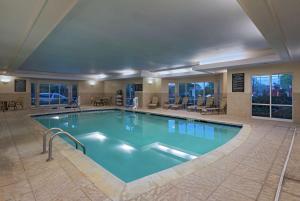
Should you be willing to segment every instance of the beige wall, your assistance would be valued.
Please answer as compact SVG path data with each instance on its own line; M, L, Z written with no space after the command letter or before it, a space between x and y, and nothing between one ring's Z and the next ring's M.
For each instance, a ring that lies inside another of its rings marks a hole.
M4 83L0 82L0 102L1 100L5 101L16 100L21 100L23 103L25 108L28 108L30 105L30 84L29 79L25 79L26 81L26 92L15 92L15 79L24 79L22 78L14 77L10 77L12 78L10 82L6 83Z
M157 96L159 99L159 105L161 105L161 89L162 79L160 78L143 78L143 103L142 107L147 108L149 103L151 102L153 96Z
M88 81L78 81L78 94L80 97L80 104L85 105L90 105L91 103L91 99L95 99L96 97L100 97L104 95L104 82L102 81L96 81L95 85L90 85Z
M228 80L227 95L227 102L228 106L227 111L229 115L238 116L245 118L251 118L251 97L252 91L251 82L251 78L253 75L268 74L285 73L289 73L293 74L293 118L295 122L300 122L300 63L290 63L288 64L280 64L266 65L253 67L228 70L228 74L227 78ZM232 92L232 73L245 73L245 92Z

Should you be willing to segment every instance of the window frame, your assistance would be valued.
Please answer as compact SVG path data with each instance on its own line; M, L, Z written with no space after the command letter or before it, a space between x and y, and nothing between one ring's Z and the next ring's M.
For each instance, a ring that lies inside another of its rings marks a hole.
M252 73L250 82L251 90L251 117L255 119L274 120L282 121L293 122L293 118L294 118L293 114L294 102L294 98L293 94L294 84L293 73L289 72L279 72L281 73L261 74L253 74ZM272 101L272 89L273 85L272 78L273 75L285 75L283 74L287 74L291 76L292 94L292 103L291 105L285 104L273 104ZM253 85L252 81L254 76L268 76L269 78L269 103L253 103ZM291 113L292 118L290 119L280 118L272 117L272 108L273 106L282 107L291 107L292 111L292 115ZM257 116L253 115L253 106L256 106L254 105L261 106L269 106L269 116L267 117Z

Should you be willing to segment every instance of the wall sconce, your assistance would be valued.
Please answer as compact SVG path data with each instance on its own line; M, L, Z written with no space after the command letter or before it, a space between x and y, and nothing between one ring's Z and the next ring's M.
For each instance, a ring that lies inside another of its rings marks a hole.
M147 83L151 85L152 85L154 81L153 78L148 78L148 79Z
M0 75L0 81L4 84L6 84L10 82L12 78L9 76L2 75L1 77Z
M88 81L88 82L90 86L95 86L96 85L96 81L95 80L92 80Z

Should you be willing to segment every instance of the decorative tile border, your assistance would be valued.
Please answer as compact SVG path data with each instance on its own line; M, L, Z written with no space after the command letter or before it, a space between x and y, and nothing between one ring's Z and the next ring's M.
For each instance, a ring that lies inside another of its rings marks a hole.
M55 148L59 150L59 152L69 160L91 181L103 192L110 198L115 201L131 199L156 187L162 186L170 182L190 174L222 158L230 153L242 144L248 137L251 131L251 125L224 121L213 121L198 117L196 118L193 117L193 120L197 121L222 124L242 127L239 133L227 143L195 159L144 177L128 183L124 182L88 157L84 156L81 151L74 149L71 145L59 138L55 144ZM136 112L148 113L155 115L167 116L177 118L192 119L183 115L172 115L154 111L134 110ZM59 112L51 112L34 114L30 114L30 116L36 116L49 115L79 112L77 111L63 111ZM98 109L85 109L81 111L83 112L101 111L115 109L119 109L121 108L110 107L112 108ZM32 119L33 123L43 129L47 129L36 121ZM127 111L133 111L133 110L124 109Z

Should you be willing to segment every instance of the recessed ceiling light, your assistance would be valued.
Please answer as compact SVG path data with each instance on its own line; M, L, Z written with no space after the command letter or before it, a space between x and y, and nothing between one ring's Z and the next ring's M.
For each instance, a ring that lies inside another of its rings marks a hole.
M119 71L117 72L120 73L123 75L132 75L138 73L134 70L131 69L128 69Z
M0 75L0 80L2 83L6 83L10 82L12 78L10 77L12 76L8 76L2 75L1 77Z
M191 69L193 68L183 68L179 69L177 69L169 70L155 72L159 75L166 75L171 74L186 73L194 71Z
M107 75L102 73L103 74L98 74L97 77L98 79L102 79L107 77Z

